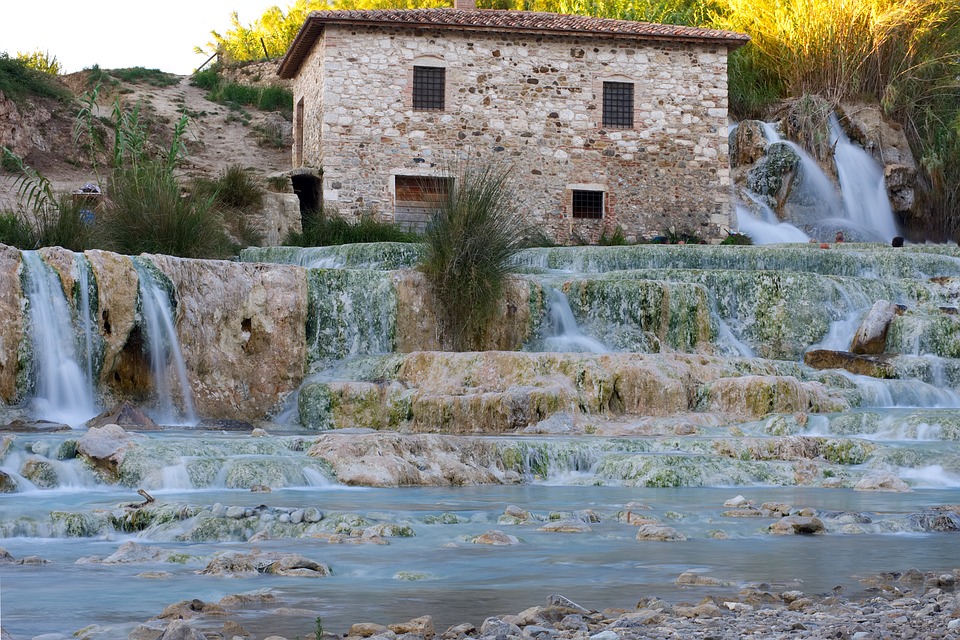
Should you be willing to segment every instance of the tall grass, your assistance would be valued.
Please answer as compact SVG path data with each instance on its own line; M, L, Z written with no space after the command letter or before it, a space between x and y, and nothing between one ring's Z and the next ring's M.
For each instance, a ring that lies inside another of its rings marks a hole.
M150 159L136 165L121 166L113 170L108 191L109 197L100 227L103 232L101 239L105 248L121 253L134 255L146 252L194 258L218 256L228 253L230 244L224 232L220 217L214 207L214 198L210 196L202 197L183 192L179 183L163 159Z
M521 222L522 218L516 207L509 166L489 163L475 163L464 166L454 173L457 177L426 232L424 256L419 268L425 275L437 304L442 338L449 347L457 351L481 349L491 323L498 313L510 276L514 269L511 258L525 246L528 235Z
M934 226L955 237L960 231L960 163L957 154L960 142L960 4L954 0L716 0L715 26L749 33L753 41L730 57L730 96L732 113L740 117L756 117L778 99L816 94L835 104L846 99L871 99L881 104L886 114L905 126L914 154L924 169L930 190L922 202Z
M363 215L356 221L345 220L333 207L328 205L319 210L306 213L304 217L302 233L292 233L285 239L284 244L290 246L312 247L374 242L416 242L420 238L414 233L406 231L393 224L377 220L371 212Z

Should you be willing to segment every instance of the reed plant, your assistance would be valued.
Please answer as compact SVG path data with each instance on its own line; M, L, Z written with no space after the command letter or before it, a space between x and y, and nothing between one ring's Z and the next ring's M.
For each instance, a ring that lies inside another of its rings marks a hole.
M425 234L425 251L419 268L425 275L436 303L442 340L451 348L458 351L481 349L492 322L497 316L511 275L515 268L512 257L527 244L528 234L516 205L509 167L501 164L473 162L451 172L455 178Z

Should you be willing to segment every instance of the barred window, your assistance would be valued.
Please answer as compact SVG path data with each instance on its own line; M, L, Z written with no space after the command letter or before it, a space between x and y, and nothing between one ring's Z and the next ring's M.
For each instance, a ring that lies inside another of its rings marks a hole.
M413 109L420 111L443 111L445 107L445 67L414 66L413 81Z
M634 84L625 82L603 82L603 126L611 128L632 128L634 123Z
M573 218L597 219L602 218L603 214L604 195L604 191L580 190L573 190L572 214Z

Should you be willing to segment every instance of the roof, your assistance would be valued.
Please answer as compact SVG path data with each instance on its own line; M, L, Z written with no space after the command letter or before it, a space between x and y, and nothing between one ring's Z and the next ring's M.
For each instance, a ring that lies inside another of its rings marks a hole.
M508 10L466 10L443 8L434 9L314 11L308 17L280 64L278 74L283 78L293 78L308 55L327 24L362 26L405 26L448 30L605 37L668 41L692 41L720 44L735 48L749 42L749 36L729 31L551 13Z

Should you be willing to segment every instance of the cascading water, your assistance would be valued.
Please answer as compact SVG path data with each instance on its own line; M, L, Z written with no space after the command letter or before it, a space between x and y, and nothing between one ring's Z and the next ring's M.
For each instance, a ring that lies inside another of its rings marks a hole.
M839 193L817 162L797 143L782 138L773 123L763 123L764 134L770 144L779 143L789 146L798 156L800 164L800 183L792 188L799 192L798 199L815 209L816 213L802 224L804 230L820 240L832 241L838 231L844 232L847 240L889 242L898 232L885 186L882 168L870 155L850 141L840 125L836 115L832 115L830 121L831 143L834 147L834 158L839 184ZM771 221L764 212L760 217L737 210L737 216L743 232L754 237L757 244L802 240L791 231L787 240L778 239L777 231L787 233L788 230L771 229L763 223L777 223L776 216Z
M749 236L755 245L809 242L809 236L792 224L778 221L774 215L772 220L765 213L771 209L764 205L761 209L764 213L763 219L755 218L745 206L737 205L735 209L739 232Z
M186 369L173 319L173 312L168 295L156 280L151 270L138 259L134 259L134 266L139 278L139 289L151 365L151 370L157 398L156 412L158 421L168 424L193 425L198 421L194 411L192 395L186 373ZM177 412L170 378L171 365L177 380L179 394L183 412Z
M97 414L92 383L92 374L85 376L78 357L75 332L69 305L56 272L45 264L36 252L25 250L22 254L25 268L26 293L29 304L29 328L33 349L33 364L36 384L33 404L38 418L78 426Z
M94 383L94 361L96 357L95 347L99 341L99 335L96 329L96 320L90 297L91 290L90 269L88 261L81 255L76 255L75 262L78 273L77 283L80 289L80 320L83 331L84 354L86 379Z
M870 230L875 234L878 241L887 242L899 234L886 189L882 167L864 150L851 142L841 126L836 116L832 115L830 119L831 141L834 146L834 159L836 166L847 219L858 228Z
M547 303L548 332L544 339L544 349L548 351L569 352L582 352L603 353L609 351L602 343L595 339L585 335L581 332L565 295L560 291L554 288L547 289L548 296Z

